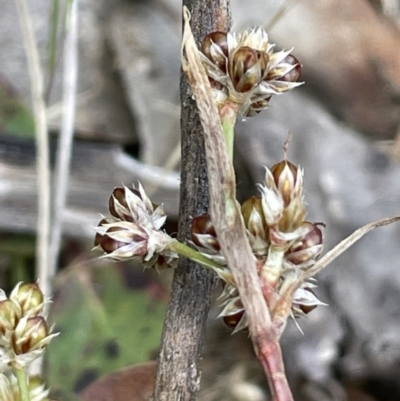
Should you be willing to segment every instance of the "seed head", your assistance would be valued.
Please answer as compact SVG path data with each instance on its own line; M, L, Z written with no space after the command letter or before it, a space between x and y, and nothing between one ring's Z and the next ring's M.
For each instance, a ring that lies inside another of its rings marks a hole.
M267 34L263 28L259 28L251 30L246 30L238 34L215 31L206 36L201 46L200 56L212 86L217 103L224 103L227 99L241 105L239 111L242 116L253 116L269 106L269 102L272 95L285 92L302 84L297 82L300 77L301 66L297 59L287 51L274 52L275 45L270 43Z
M20 305L21 309L23 315L30 314L28 315L34 316L41 312L43 308L44 304L44 297L43 293L39 287L37 283L18 283L10 295L10 300L11 300Z
M176 266L177 254L164 249L174 240L162 230L166 216L162 205L153 204L144 191L143 187L139 184L137 188L118 187L113 190L109 200L109 211L111 216L101 220L96 228L96 234L94 242L95 247L104 251L103 257L110 258L119 261L134 259L140 260L144 267L154 267L158 269L165 268L165 264Z
M303 172L287 160L285 160L273 166L270 170L266 168L265 182L264 186L260 185L259 187L262 194L262 204L267 224L282 233L289 233L294 231L299 228L305 217L306 213L306 209L303 197Z
M284 208L288 206L294 196L298 195L299 190L298 183L298 168L287 160L284 160L279 163L275 164L270 170L274 180L274 182L280 193L283 199L284 203ZM294 191L296 187L296 193Z

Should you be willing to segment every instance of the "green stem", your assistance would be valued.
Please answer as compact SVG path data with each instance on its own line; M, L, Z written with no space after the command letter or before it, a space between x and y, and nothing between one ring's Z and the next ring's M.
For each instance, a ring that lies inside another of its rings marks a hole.
M194 249L176 240L175 240L167 246L168 250L175 252L180 255L188 258L194 261L211 270L215 271L215 268L221 268L221 265L211 259L210 259Z
M221 120L221 124L223 129L224 137L230 158L233 159L234 147L234 129L236 121L239 106L239 104L228 101L220 107L219 112Z
M28 377L25 368L15 364L13 366L13 372L17 379L20 392L20 396L19 400L22 401L31 401L30 396L28 384Z

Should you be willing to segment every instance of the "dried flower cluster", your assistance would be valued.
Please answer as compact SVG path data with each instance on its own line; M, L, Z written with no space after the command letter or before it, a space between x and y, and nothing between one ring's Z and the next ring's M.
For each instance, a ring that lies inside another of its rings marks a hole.
M302 84L298 82L301 74L301 66L297 59L291 54L291 50L274 52L275 45L270 43L267 34L264 29L261 27L256 29L246 30L238 34L215 31L206 36L201 45L200 57L208 75L217 103L222 106L227 100L240 104L239 113L245 117L253 116L268 107L272 95L285 92Z
M50 341L59 333L51 334L52 328L48 327L45 316L43 314L43 308L47 301L42 292L36 283L18 283L8 298L4 291L0 289L0 393L3 397L2 400L13 401L19 400L19 392L17 382L12 370L16 368L20 369L24 369L35 359L42 355ZM31 399L37 401L45 400L49 392L35 379L30 382Z
M153 204L145 193L143 188L139 183L138 188L116 187L111 194L109 201L109 211L111 216L102 219L96 229L95 248L102 249L105 257L120 261L135 259L139 260L145 267L160 270L170 267L175 267L177 262L177 254L165 248L174 240L162 230L164 224L167 217L162 206Z
M303 194L303 182L302 171L285 159L266 171L264 185L259 185L261 197L252 197L243 203L241 210L256 263L264 294L272 315L274 314L274 305L287 286L299 277L300 273L313 265L322 251L323 236L320 225L305 220L306 210ZM194 243L201 252L220 264L221 268L215 269L224 282L224 289L221 297L224 307L221 313L225 323L237 331L244 329L247 325L246 315L232 276L221 252L217 237L209 216L194 217L192 228L192 239ZM291 306L291 313L297 317L304 315L317 306L323 304L313 293L314 283L306 282L295 292Z

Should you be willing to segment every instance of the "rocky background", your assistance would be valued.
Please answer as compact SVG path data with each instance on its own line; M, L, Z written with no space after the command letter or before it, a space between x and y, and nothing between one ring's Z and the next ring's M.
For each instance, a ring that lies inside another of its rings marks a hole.
M326 222L325 238L327 250L360 226L376 219L400 213L400 2L395 0L291 0L232 0L234 30L264 24L278 48L290 48L303 65L304 86L280 97L275 97L269 110L238 124L236 148L239 199L256 194L255 183L263 180L263 165L271 166L283 157L283 145L289 131L294 135L289 150L289 159L304 168L309 220ZM140 180L156 202L163 202L172 222L177 219L179 187L179 89L181 14L179 0L79 0L79 68L77 116L69 194L64 223L66 247L61 263L65 273L74 259L68 252L73 243L73 252L85 254L100 212L106 213L107 198L114 186ZM400 226L394 225L370 233L319 275L318 297L330 306L319 307L299 323L304 335L290 322L282 341L288 372L297 401L393 401L400 400ZM6 239L18 235L34 234L36 219L36 174L28 70L15 6L12 1L0 0L0 237ZM205 355L202 400L267 400L264 380L259 370L246 335L230 336L220 322L211 317ZM62 36L57 43L57 70L51 81L49 71L50 1L37 0L29 4L42 59L48 90L48 117L53 146L59 130L61 114ZM7 280L11 253L0 249L1 280Z

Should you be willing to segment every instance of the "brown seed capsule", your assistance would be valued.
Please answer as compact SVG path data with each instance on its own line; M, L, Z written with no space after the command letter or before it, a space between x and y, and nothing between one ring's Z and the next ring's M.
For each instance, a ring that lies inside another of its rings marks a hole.
M297 304L298 308L304 313L307 314L309 313L316 308L317 308L317 305L311 305ZM316 295L315 294L311 289L307 288L304 289L314 295Z
M236 51L233 56L233 60L231 60L230 71L231 80L236 91L242 93L250 91L255 86L259 84L263 78L266 70L269 59L268 53L258 51L246 46L243 46Z
M232 328L230 329L235 329L238 324L242 318L244 313L244 309L243 311L238 312L235 314L227 316L223 316L223 321L227 327Z
M48 336L49 332L45 319L41 316L36 316L25 320L21 319L15 330L13 334L12 341L14 352L18 355L26 353L38 347L39 343L43 340Z
M299 304L298 306L301 311L306 314L310 313L312 311L316 308L317 308L317 305L305 305Z
M201 215L193 218L192 225L192 235L195 234L206 234L211 235L216 237L216 233L210 217L209 215ZM196 239L192 238L193 242Z
M297 181L298 168L293 164L287 160L283 160L273 166L270 170L273 176L276 186L281 194L284 201L284 206L287 207L290 202L292 197L292 193Z
M303 222L301 225L302 228L306 228L308 231L296 242L290 247L285 256L285 259L289 262L295 265L299 265L304 264L311 261L316 261L322 251L323 238L323 234L321 230L318 225L310 222Z
M307 227L309 231L302 237L300 241L293 246L290 250L291 252L295 252L307 249L316 245L319 245L323 243L323 234L321 230L317 224L305 221L302 224L303 227Z
M283 63L294 65L294 68L289 72L283 76L277 79L277 80L287 82L297 82L300 80L301 74L301 69L302 69L299 61L292 55L288 55L282 62Z
M130 257L140 256L146 254L148 250L147 246L149 246L147 242L148 238L144 231L143 234L133 233L126 228L120 227L110 227L104 235L102 239L100 244L105 253L111 254L113 252L129 244L137 244L134 251ZM119 240L114 237L109 236L112 233L119 233L121 234L119 239L123 239L124 240Z
M206 36L203 41L201 45L201 52L211 61L215 64L226 74L226 66L228 54L227 33L219 31L215 31Z
M250 117L254 116L258 114L262 111L269 107L270 101L270 100L272 96L269 96L264 99L256 102L251 103L251 104L247 112L246 117Z
M33 310L43 304L44 300L44 296L42 292L37 283L23 283L18 287L18 291L15 293L13 293L13 299L19 303L23 314Z
M246 227L248 228L250 218L254 208L258 212L262 218L263 221L265 221L264 213L262 207L262 201L261 197L252 196L244 202L243 203L241 207L241 211L244 221Z
M8 299L0 301L0 333L5 334L6 330L12 330L16 327L17 322L21 315L21 311L19 307L12 301Z
M94 246L97 247L100 245L102 240L103 236L102 234L96 233L94 241ZM103 225L108 223L107 219L103 218L103 219L99 222L98 227L104 226Z
M125 188L121 187L115 187L109 199L109 209L110 213L113 217L127 221L133 221L132 217L129 213L129 207L126 200ZM117 205L114 203L116 199L120 204L127 212L123 213L117 209ZM141 199L140 192L135 189L130 189L131 191Z
M209 215L201 215L193 218L191 230L191 237L194 244L200 247L210 247L217 251L221 249L220 248L215 230Z
M123 246L127 245L127 243L119 241L117 241L111 238L106 235L105 234L102 238L101 243L100 242L101 247L105 253L109 254L113 252L118 249L122 248Z
M265 217L262 205L262 198L260 197L253 196L248 199L242 204L241 211L244 221L246 227L253 236L258 237L268 242L269 230Z

